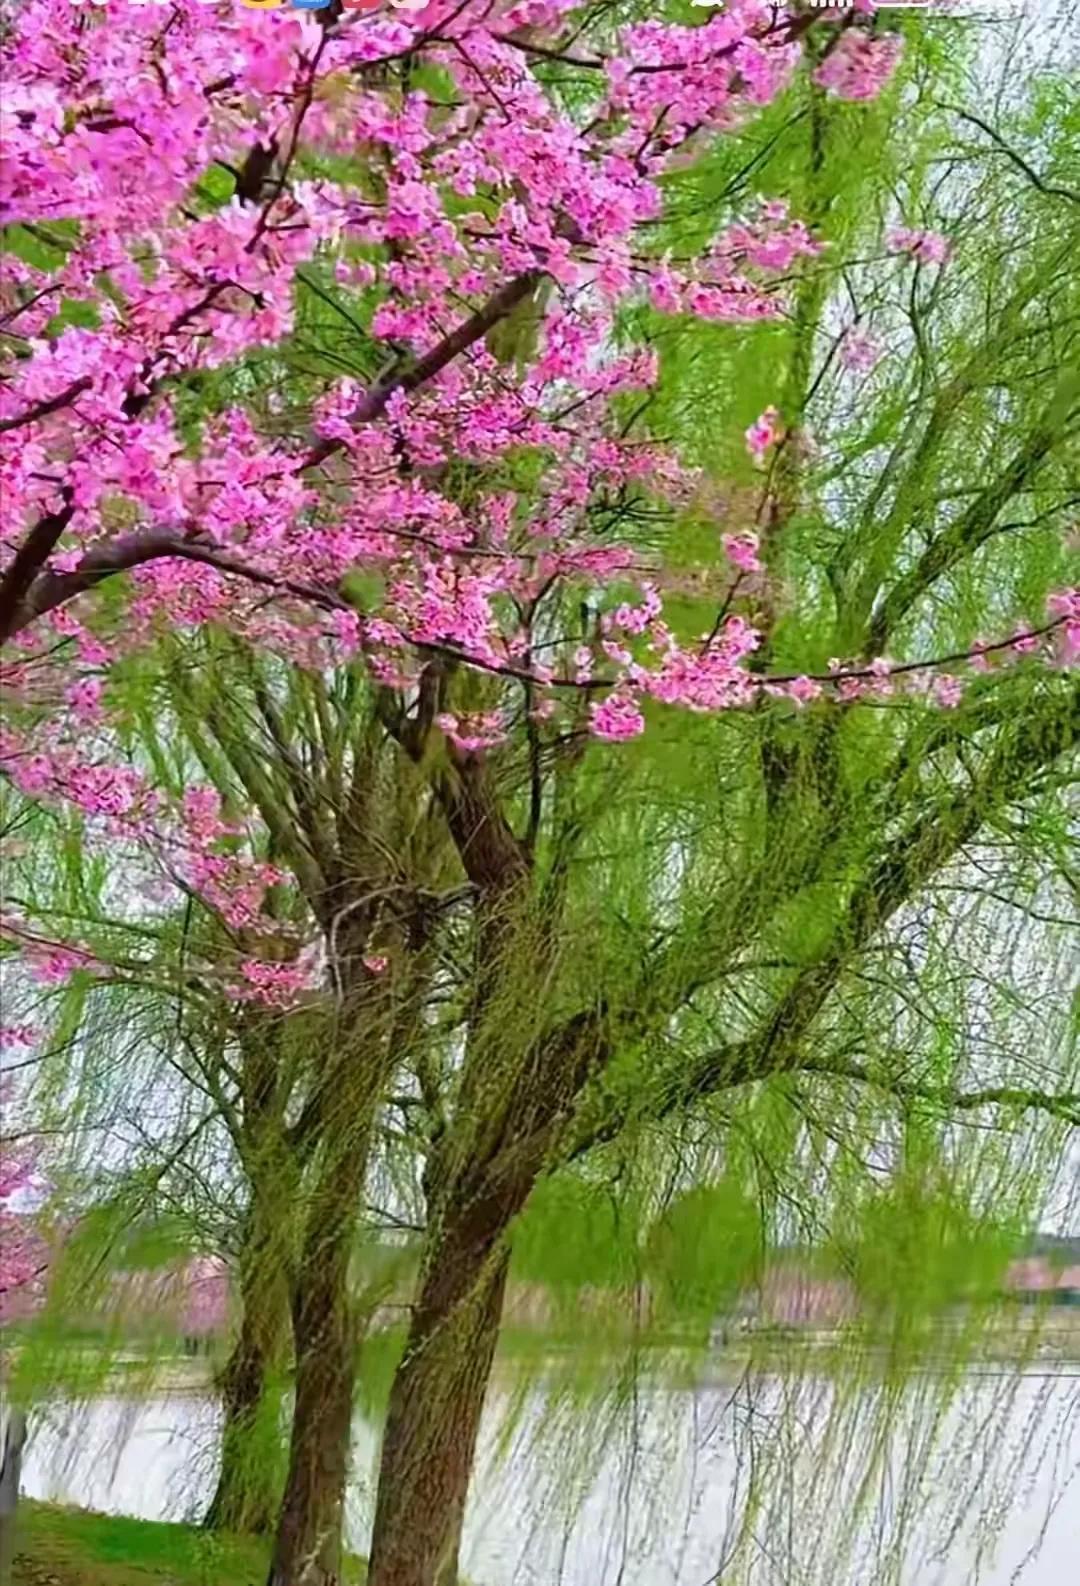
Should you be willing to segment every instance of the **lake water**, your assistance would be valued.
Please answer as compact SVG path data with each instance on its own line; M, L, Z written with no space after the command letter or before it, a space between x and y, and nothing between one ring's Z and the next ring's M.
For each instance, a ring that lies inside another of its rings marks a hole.
M942 1415L938 1385L928 1378L892 1398L869 1386L856 1401L841 1403L824 1379L721 1380L694 1390L628 1390L590 1408L537 1391L495 1394L482 1441L480 1471L466 1529L463 1565L470 1578L487 1586L722 1586L737 1578L761 1586L1059 1586L1077 1579L1080 1556L1080 1372L1080 1366L1015 1378L988 1372L968 1377ZM212 1488L217 1408L197 1395L166 1398L98 1400L89 1410L52 1405L39 1420L24 1465L24 1491L33 1496L158 1519L195 1518ZM352 1546L366 1548L376 1437L370 1425L358 1421L348 1527ZM743 1573L727 1571L753 1473L763 1477L766 1497L743 1534ZM590 1456L580 1434L584 1423L604 1453ZM859 1485L869 1468L874 1473L858 1504Z

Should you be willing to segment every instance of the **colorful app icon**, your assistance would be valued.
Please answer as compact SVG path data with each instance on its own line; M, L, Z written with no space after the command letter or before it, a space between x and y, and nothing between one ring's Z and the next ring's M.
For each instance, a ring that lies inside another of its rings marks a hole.
M284 5L285 0L241 0L241 4L247 8L261 10L277 9Z

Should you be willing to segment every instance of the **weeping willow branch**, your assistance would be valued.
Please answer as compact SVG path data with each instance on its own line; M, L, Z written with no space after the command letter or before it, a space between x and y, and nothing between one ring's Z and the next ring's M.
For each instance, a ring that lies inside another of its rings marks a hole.
M933 1104L945 1112L963 1112L992 1107L1047 1113L1080 1128L1080 1092L1054 1092L1032 1087L990 1086L972 1090L965 1090L955 1086L931 1084L897 1078L859 1064L832 1057L809 1057L796 1064L798 1072L817 1074L858 1083L891 1095L904 1102L923 1101Z

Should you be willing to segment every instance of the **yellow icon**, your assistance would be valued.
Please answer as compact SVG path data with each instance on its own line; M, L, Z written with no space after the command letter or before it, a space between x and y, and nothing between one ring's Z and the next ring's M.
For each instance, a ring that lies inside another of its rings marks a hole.
M265 10L281 8L285 4L285 0L241 0L241 4L246 7L252 9Z

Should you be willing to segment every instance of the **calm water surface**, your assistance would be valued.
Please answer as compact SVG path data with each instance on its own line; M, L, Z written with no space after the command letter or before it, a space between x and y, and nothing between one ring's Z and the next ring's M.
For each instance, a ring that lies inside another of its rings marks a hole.
M877 1463L877 1478L852 1535L843 1523L884 1424L882 1403L844 1408L825 1382L716 1383L694 1391L645 1391L588 1411L530 1394L495 1396L465 1537L464 1569L483 1586L720 1586L753 1470L767 1475L768 1502L755 1516L748 1542L752 1586L1047 1586L1080 1580L1080 1367L1008 1381L989 1373L968 1379L932 1438L937 1390L912 1388L892 1411L892 1451ZM213 1486L217 1405L194 1397L98 1400L90 1410L53 1405L39 1422L23 1467L27 1494L155 1519L196 1518ZM356 1426L356 1475L349 1499L350 1542L363 1552L369 1527L376 1435L362 1420ZM583 1419L604 1451L599 1458L582 1449ZM892 1546L900 1516L908 1519L903 1547Z

